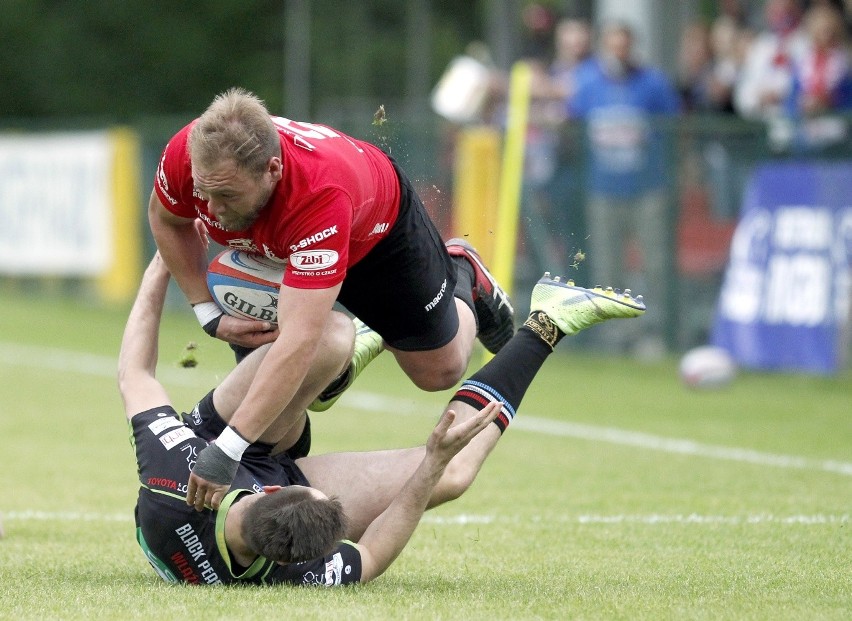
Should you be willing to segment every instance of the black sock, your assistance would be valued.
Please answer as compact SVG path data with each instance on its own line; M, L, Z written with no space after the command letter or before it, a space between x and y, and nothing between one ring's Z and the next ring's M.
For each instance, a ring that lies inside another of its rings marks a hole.
M475 275L473 267L468 260L460 256L450 256L456 266L457 272L456 285L454 291L454 297L459 299L465 303L471 310L478 326L478 320L473 298L473 289L475 281Z
M501 413L494 421L502 433L512 420L530 384L546 359L553 351L553 339L547 340L535 327L531 326L529 318L507 344L483 367L463 383L452 399L465 403L481 411L490 401L500 401L504 404ZM557 330L559 337L564 336Z
M311 427L311 421L309 416L306 411L305 416L305 426L302 433L296 442L282 454L288 459L293 460L307 456L309 454L312 442Z

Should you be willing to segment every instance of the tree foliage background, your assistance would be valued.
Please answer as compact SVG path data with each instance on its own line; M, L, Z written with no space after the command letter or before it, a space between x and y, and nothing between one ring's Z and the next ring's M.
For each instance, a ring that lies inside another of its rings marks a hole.
M155 0L0 0L0 116L6 119L36 119L98 116L118 123L149 115L196 113L205 107L216 93L236 84L260 94L273 110L286 111L283 84L286 0L206 0L195 2ZM311 7L311 103L313 109L326 97L398 98L405 94L407 0L313 0ZM481 33L485 0L431 0L430 79L434 83L450 59Z

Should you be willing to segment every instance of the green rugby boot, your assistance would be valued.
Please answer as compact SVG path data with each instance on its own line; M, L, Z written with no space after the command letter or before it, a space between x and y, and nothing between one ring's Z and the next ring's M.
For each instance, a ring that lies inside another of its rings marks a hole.
M622 291L610 287L604 288L597 286L591 289L576 286L572 280L562 280L558 277L552 279L549 272L545 272L532 291L530 313L539 311L545 313L565 335L574 335L587 328L610 319L621 318L631 318L641 316L646 309L642 296L633 297L629 289Z

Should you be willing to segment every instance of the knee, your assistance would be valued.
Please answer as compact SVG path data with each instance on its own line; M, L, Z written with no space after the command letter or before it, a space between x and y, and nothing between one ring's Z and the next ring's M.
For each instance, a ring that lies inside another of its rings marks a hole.
M455 500L462 496L471 486L476 476L476 471L457 459L453 459L448 465L441 479L439 489L439 497L434 499L436 504Z
M454 387L460 381L467 365L457 364L448 364L439 368L432 368L425 370L409 373L409 376L412 381L419 389L429 392L446 390Z
M450 389L459 382L467 368L470 352L454 342L439 349L433 350L408 352L392 349L398 363L409 378L419 389L430 392Z
M322 359L326 361L329 366L344 368L349 362L353 355L355 331L352 320L344 314L337 312L331 312L320 346L323 353Z

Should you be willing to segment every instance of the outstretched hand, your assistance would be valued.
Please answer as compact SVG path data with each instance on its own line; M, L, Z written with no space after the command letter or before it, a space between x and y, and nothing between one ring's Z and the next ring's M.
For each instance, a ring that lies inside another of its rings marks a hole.
M454 426L456 412L451 409L445 411L429 438L426 447L427 454L431 455L444 464L448 462L466 446L500 414L503 403L494 401L474 415Z

